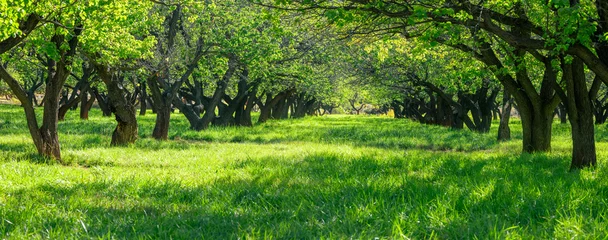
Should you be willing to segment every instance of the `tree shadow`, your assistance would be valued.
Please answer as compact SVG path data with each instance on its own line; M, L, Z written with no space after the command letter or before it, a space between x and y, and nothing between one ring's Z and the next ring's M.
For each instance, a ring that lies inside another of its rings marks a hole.
M580 175L567 173L567 168L560 157L538 156L499 156L475 160L465 159L464 154L454 153L447 158L410 161L406 158L379 160L371 156L349 158L328 154L312 154L299 159L253 158L227 163L222 169L247 174L243 175L226 175L211 182L193 184L170 178L149 181L132 178L110 180L100 175L96 181L81 183L48 183L32 188L13 191L7 206L13 206L18 201L32 202L28 209L8 209L5 217L14 225L0 225L0 232L10 233L26 226L42 234L43 229L57 229L56 236L69 233L77 238L221 238L265 237L288 238L318 238L331 236L337 238L399 237L397 227L411 237L468 238L487 238L499 236L507 228L513 226L524 232L542 228L549 237L560 219L554 213L569 204L569 192L583 184ZM593 202L571 210L583 217L596 218L598 213L589 212L588 208L601 209L601 202ZM39 211L41 206L49 206L50 210Z

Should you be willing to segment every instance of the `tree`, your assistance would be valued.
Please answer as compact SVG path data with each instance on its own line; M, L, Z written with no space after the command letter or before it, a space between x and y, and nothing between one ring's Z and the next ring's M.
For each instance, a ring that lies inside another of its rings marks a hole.
M522 123L524 130L524 143L523 150L529 152L550 150L551 114L561 99L554 93L561 88L570 88L570 98L563 98L577 103L564 105L589 104L585 96L587 91L582 78L574 77L570 86L559 86L556 82L560 66L555 64L567 55L578 58L604 82L608 83L608 70L604 56L606 24L602 19L608 19L608 12L603 1L592 2L564 1L535 1L522 3L517 1L506 1L496 2L450 1L446 2L426 1L411 2L403 1L350 1L336 2L308 1L281 1L285 3L294 3L297 9L325 9L327 17L338 23L357 21L369 32L399 33L407 37L422 37L432 42L439 42L470 53L495 71L496 76L515 100L522 117ZM571 169L595 165L594 142L589 140L594 137L588 119L587 107L579 107L577 111L567 111L580 116L568 116L577 119L586 119L581 121L571 121L573 133L574 148ZM539 91L531 81L527 66L529 61L537 61L544 66L543 80ZM499 51L506 53L515 61L511 73L515 73L515 78L504 70L509 68L496 56ZM569 64L562 64L561 72L568 72ZM599 16L599 19L589 21L590 16ZM591 43L596 43L597 49L593 49ZM530 56L535 60L528 60Z
M24 109L29 130L35 145L40 155L60 160L61 158L59 141L57 132L59 113L59 99L66 81L70 75L72 66L81 38L85 39L90 47L97 45L90 39L100 39L110 31L109 25L114 22L106 19L103 23L91 21L90 15L98 14L102 15L114 12L128 12L120 8L130 6L118 1L93 4L79 2L67 3L60 1L47 0L34 3L24 1L20 1L6 8L2 8L4 20L10 23L19 23L17 27L9 24L0 26L0 54L7 52L23 42L36 46L40 54L46 55L48 61L46 65L48 70L43 108L42 124L39 126L34 109L26 91L19 84L19 80L15 79L4 66L0 67L0 76L9 86L12 92L20 101ZM101 50L98 44L97 50Z

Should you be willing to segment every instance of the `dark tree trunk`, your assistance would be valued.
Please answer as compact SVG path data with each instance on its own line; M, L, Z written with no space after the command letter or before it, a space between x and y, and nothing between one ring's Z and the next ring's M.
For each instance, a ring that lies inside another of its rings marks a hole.
M314 108L314 106L316 102L315 98L311 97L307 97L306 93L302 93L297 95L298 96L293 98L295 99L293 106L292 105L293 111L291 117L294 118L301 118L307 115L307 114L311 114L311 112Z
M225 92L229 81L232 77L236 70L237 66L237 57L233 55L229 57L228 68L223 77L217 82L217 86L211 99L206 100L205 104L205 112L202 117L198 117L201 115L195 110L197 106L187 105L180 100L175 98L174 103L186 117L189 121L192 129L198 131L200 131L208 128L210 124L216 120L216 110L225 96Z
M58 103L59 99L57 95L56 101L53 94L49 94L49 90L58 88L47 84L47 91L45 95L46 100L44 105L43 118L42 127L41 125L40 131L42 139L42 143L41 146L37 146L38 150L43 156L50 157L56 159L61 159L60 144L58 138L58 134L57 130L58 124L58 120L57 113L59 105Z
M541 93L538 95L531 85L531 81L528 75L527 69L523 66L519 68L516 74L519 82L524 82L529 84L519 93L526 93L519 95L519 99L515 98L517 102L518 110L521 116L523 132L523 151L531 153L534 152L547 152L551 150L551 138L552 132L553 112L559 103L559 98L555 94L556 89L552 87L556 81L557 73L552 66L551 59L547 58L543 60L545 66L543 78L543 84L541 87ZM518 55L523 52L519 49Z
M89 80L93 74L95 68L89 64L83 63L82 65L83 75L77 79L79 83L79 89L78 98L80 102L80 120L88 120L90 108L91 108L95 100L94 96L89 98L90 84Z
M567 111L565 105L562 103L561 102L558 106L558 115L561 124L566 124L567 122Z
M68 68L72 62L72 58L76 51L76 47L78 43L78 36L82 30L76 30L75 35L68 41L69 51L62 50L60 60L57 62L50 60L48 64L49 70L49 80L46 85L45 91L44 108L42 122L40 129L40 134L41 142L34 141L39 152L42 156L49 157L54 159L61 160L61 156L60 145L58 137L58 113L60 96L64 85L70 73ZM55 45L57 49L61 49L66 40L64 36L58 35L52 36L52 41Z
M61 159L60 146L57 129L58 127L58 114L60 95L65 81L68 77L69 73L65 65L61 64L54 63L49 64L49 68L57 67L51 79L47 82L45 90L43 118L42 124L40 130L42 141L41 146L37 146L39 152L44 156L51 157L57 159Z
M594 134L593 112L592 105L587 88L583 62L577 57L575 57L571 64L563 64L563 75L566 86L567 103L566 104L568 110L571 127L573 144L571 169L579 169L587 167L595 167L597 162ZM599 81L597 78L595 81Z
M82 27L78 26L70 35L71 39L67 39L63 35L54 35L51 40L58 51L59 57L59 62L49 60L48 65L48 80L45 90L44 108L41 128L38 129L38 124L33 106L24 89L20 86L19 82L10 75L3 66L0 66L0 78L5 80L13 92L22 103L26 116L28 128L39 154L43 156L58 160L61 160L60 145L57 132L58 124L58 120L59 98L64 84L70 73L69 67L72 63L72 59L76 52L76 47L78 44L78 36L80 35ZM26 35L37 26L40 18L32 13L25 22L20 23L20 28L24 34L17 36L10 37L0 42L0 54L4 53L20 43ZM67 42L68 48L65 48Z
M239 125L241 126L245 126L249 127L253 126L251 114L251 112L253 108L255 103L254 99L250 98L249 98L246 104L246 106L242 113L241 117L236 120L239 120Z
M78 95L78 96L69 100L63 105L59 108L58 113L58 117L59 121L61 121L65 120L65 116L69 110L78 105L79 101L80 101L81 95Z
M542 111L536 111L532 109L528 109L525 105L519 103L519 111L522 119L523 141L523 151L531 153L536 152L547 152L551 150L551 140L552 114L543 113Z
M270 116L274 119L284 119L287 117L283 117L288 114L288 110L289 106L287 103L288 99L286 98L284 98L279 101L278 102L272 110L272 115Z
M167 63L160 63L158 72L153 72L147 81L153 100L153 109L157 114L155 126L152 135L156 140L164 140L168 139L168 134L170 123L170 116L173 110L172 105L176 99L179 101L176 97L183 83L187 81L192 73L197 67L200 60L204 54L204 42L201 36L197 41L196 48L193 55L189 60L184 72L179 79L170 84L169 79L171 75L170 68L162 66ZM176 4L170 15L167 15L165 19L167 24L165 25L166 39L167 46L159 46L164 56L169 56L175 47L175 38L180 30L180 22L182 18L182 8L181 4Z
M138 137L138 128L136 114L135 99L129 99L130 95L122 85L121 81L119 81L117 77L114 77L115 74L109 67L98 64L94 64L100 78L106 86L108 93L107 99L111 109L115 116L117 125L112 135L111 146L134 144Z
M95 101L95 99L93 96L89 96L88 92L85 92L83 96L84 97L81 97L80 119L83 120L88 120L89 116L89 113L92 106Z
M470 130L483 133L489 132L492 121L492 112L494 101L499 91L493 90L489 93L488 82L484 82L484 86L477 90L475 94L459 94L459 100L462 104L463 110L458 109L463 112L459 115ZM471 113L472 121L468 115L469 110Z
M545 61L545 75L541 84L540 93L536 90L529 77L525 66L519 66L516 72L517 82L510 74L505 74L499 69L504 69L504 66L492 48L490 43L481 41L482 45L475 57L492 69L495 75L501 83L509 92L513 97L517 105L518 110L521 116L523 132L523 141L522 152L543 152L550 151L551 147L551 125L553 118L553 111L559 102L559 97L556 96L553 87L556 78L549 61ZM513 53L519 56L523 56L524 50L519 49ZM473 49L465 47L463 48L457 47L463 50L468 51ZM524 34L518 29L513 30L519 34Z
M454 123L452 127L452 128L457 129L463 129L465 124L465 119L469 120L468 119L467 111L465 109L463 105L464 105L464 100L460 98L461 94L458 94L458 102L459 104L455 106L456 111L454 114Z
M20 83L9 74L4 67L0 63L0 78L4 79L11 89L14 95L18 98L25 113L26 117L27 124L30 134L37 149L39 154L45 156L50 156L44 154L45 150L44 149L46 145L39 128L38 122L34 108L29 97L28 96L26 91L21 87Z
M221 104L220 113L220 117L215 120L214 125L223 126L229 126L240 125L240 120L245 109L245 105L247 101L247 96L251 94L249 94L248 74L248 70L245 68L240 75L240 80L238 83L238 88L237 95L232 99L228 96L224 95L225 100L226 104Z
M130 144L135 143L138 137L138 127L137 122L134 118L124 119L116 115L117 126L113 132L112 136L111 145L114 146L126 145ZM133 107L129 107L124 110L133 111L133 117L134 117L136 110L134 106Z
M260 109L260 115L258 121L258 123L263 123L269 120L272 116L274 110L279 102L283 101L291 95L295 90L291 89L282 92L278 94L273 98L271 94L266 94L266 103L264 104L263 105L261 101L257 101Z
M503 92L503 100L502 111L500 117L500 121L498 131L498 138L497 136L498 141L506 141L511 139L509 123L511 115L512 105L512 100L510 95L506 89L506 87Z
M152 137L158 140L168 140L168 133L170 125L170 119L172 111L172 103L175 98L171 93L173 92L172 89L160 89L159 83L156 74L153 75L148 81L154 102L154 109L156 113L156 119L154 129L153 127ZM170 86L165 86L167 88Z
M112 115L112 111L111 107L108 103L107 97L103 95L99 92L97 88L93 87L92 90L93 94L95 97L97 101L98 105L102 111L102 116L105 117L109 117Z
M146 114L147 108L147 101L148 97L147 90L146 82L144 81L140 83L140 89L141 93L140 98L140 109L139 114L140 116L144 116Z
M216 116L215 111L224 95L227 87L228 82L232 77L236 70L237 65L237 61L236 56L229 57L228 69L220 81L218 81L216 89L213 96L205 108L205 112L201 120L200 129L196 130L202 130L207 129L212 122Z
M264 106L261 105L259 106L260 110L260 114L258 119L258 123L262 123L266 122L270 119L271 111L271 107L266 105Z
M160 140L167 140L168 138L168 133L170 122L171 108L163 103L163 107L158 108L158 105L157 108L157 113L155 125L152 135L155 139Z
M405 107L402 105L404 104L396 100L392 100L394 101L391 103L392 110L393 108L394 118L403 118L405 117L404 112Z

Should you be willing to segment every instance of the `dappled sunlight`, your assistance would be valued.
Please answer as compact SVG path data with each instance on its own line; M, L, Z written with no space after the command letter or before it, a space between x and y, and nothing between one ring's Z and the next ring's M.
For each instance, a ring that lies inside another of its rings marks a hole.
M200 132L189 131L180 116L174 117L172 141L158 141L145 137L153 117L147 116L140 119L140 138L133 146L110 147L111 120L80 121L69 116L62 124L60 139L62 143L64 164L45 163L32 157L36 153L25 129L0 128L0 182L1 232L10 236L96 238L116 237L121 238L239 238L273 236L278 238L323 237L347 238L351 237L372 238L376 236L431 238L466 238L474 235L481 238L580 236L599 237L605 234L592 229L606 229L606 207L608 196L608 171L601 162L607 157L605 142L598 142L599 169L568 172L570 144L563 130L554 131L553 152L544 154L521 154L521 138L499 144L494 139L496 128L487 134L423 125L405 120L377 117L334 116L270 122L250 128L214 128ZM514 124L513 129L515 137L521 129ZM558 124L555 129L567 128Z

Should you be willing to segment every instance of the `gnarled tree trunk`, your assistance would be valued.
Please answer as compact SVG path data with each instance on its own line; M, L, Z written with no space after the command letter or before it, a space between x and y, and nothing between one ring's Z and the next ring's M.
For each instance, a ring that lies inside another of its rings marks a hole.
M117 124L113 133L111 143L112 146L133 144L137 140L138 136L138 127L136 115L135 99L128 99L129 94L125 88L123 87L121 82L114 75L116 74L109 67L99 64L95 64L95 68L97 69L100 79L104 82L108 91L108 95L107 98L115 117Z

